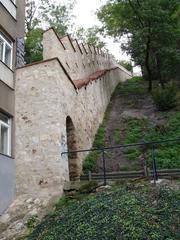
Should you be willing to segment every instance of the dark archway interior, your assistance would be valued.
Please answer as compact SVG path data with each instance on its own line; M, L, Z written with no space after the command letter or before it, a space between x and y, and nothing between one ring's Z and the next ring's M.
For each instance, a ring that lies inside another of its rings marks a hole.
M67 141L68 151L78 150L76 148L76 143L75 128L72 121L70 117L68 116L66 119L66 125L67 137ZM77 157L77 153L70 153L69 155L68 153L69 166L69 170L70 180L73 180L77 179L79 174L78 173Z

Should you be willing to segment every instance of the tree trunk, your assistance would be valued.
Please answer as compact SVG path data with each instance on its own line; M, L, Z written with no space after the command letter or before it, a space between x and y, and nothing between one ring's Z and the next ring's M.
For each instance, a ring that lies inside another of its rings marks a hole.
M157 70L158 79L162 89L166 88L165 87L164 82L162 78L161 69L161 62L159 56L156 56Z
M149 83L148 90L149 91L151 92L152 90L152 75L151 70L149 65L150 49L150 36L148 36L148 39L146 45L146 53L145 62L145 66L147 74L147 79Z

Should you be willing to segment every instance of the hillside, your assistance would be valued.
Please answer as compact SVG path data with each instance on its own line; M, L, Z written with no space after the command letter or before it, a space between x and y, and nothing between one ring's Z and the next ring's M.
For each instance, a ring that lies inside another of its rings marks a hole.
M99 148L103 146L109 147L124 144L130 144L142 142L165 140L179 138L180 134L180 106L178 101L176 107L167 111L158 111L153 101L152 96L147 90L147 84L141 77L134 77L123 84L119 84L114 93L105 115L104 120L97 133L95 138L94 145L95 148ZM136 147L116 149L111 151L107 151L105 156L106 160L106 171L114 171L139 170L143 169L145 165L151 168L152 166L151 153L151 149L145 146L143 147ZM180 150L178 142L172 142L174 143L169 143L157 145L156 153L156 157L158 168L170 169L171 168L180 168ZM97 172L102 171L102 158L96 152L92 152L86 159L84 163L84 172L89 171L95 171ZM176 90L180 93L177 85Z
M34 227L37 223L37 218L30 219L27 225L32 232L25 240L80 240L84 239L88 240L146 240L179 240L180 232L180 183L178 179L176 180L165 180L159 185L155 186L150 184L148 180L122 181L117 181L113 183L114 187L110 187L100 190L95 183L91 182L82 187L78 194L72 194L59 200L56 205L55 210L52 212L33 230ZM104 120L96 135L94 143L94 147L108 146L146 141L152 141L179 138L180 130L180 121L179 104L177 103L176 107L168 111L159 112L152 100L152 96L147 92L146 83L140 78L133 78L117 87L112 97L104 118ZM121 151L117 150L113 152L105 152L107 171L130 170L142 169L146 163L151 167L151 153L149 148L138 148L132 147ZM156 150L156 157L158 168L180 168L180 150L178 142L171 144L160 144ZM98 153L94 152L89 154L84 163L84 173L88 170L100 172L102 169L102 161Z
M175 183L179 190L174 190L166 186L155 188L144 182L145 183L131 184L117 187L109 191L91 194L87 196L79 195L69 198L61 199L57 205L56 210L48 215L41 224L37 226L33 232L26 240L80 240L84 239L89 240L116 240L114 239L123 240L166 240L179 240L180 232L180 187L179 183Z

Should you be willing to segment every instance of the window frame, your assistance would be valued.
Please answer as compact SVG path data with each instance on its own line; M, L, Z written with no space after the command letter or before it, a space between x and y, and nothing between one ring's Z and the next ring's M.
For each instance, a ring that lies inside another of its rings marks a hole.
M8 119L8 122L7 123L0 119L0 145L1 143L1 126L2 126L6 127L8 132L7 133L7 152L5 153L1 152L1 148L0 150L0 154L7 155L7 156L11 156L11 139L12 119L8 116L5 114L1 112L0 111L0 115L1 115Z
M2 52L3 50L2 55L2 59L0 59L0 61L2 61L5 65L11 69L12 69L13 55L13 42L9 40L0 32L0 37L3 43L3 48ZM6 64L5 61L6 45L10 48L11 53L10 54L10 65Z

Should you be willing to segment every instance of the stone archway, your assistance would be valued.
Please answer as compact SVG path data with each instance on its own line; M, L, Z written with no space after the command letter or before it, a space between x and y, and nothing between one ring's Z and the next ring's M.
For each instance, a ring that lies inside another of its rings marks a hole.
M66 127L67 139L67 143L68 151L70 151L77 150L76 145L76 141L75 128L71 118L68 116L67 115L66 122ZM70 153L72 154L68 154L69 170L69 174L70 180L74 180L78 178L79 174L78 172L77 153Z

